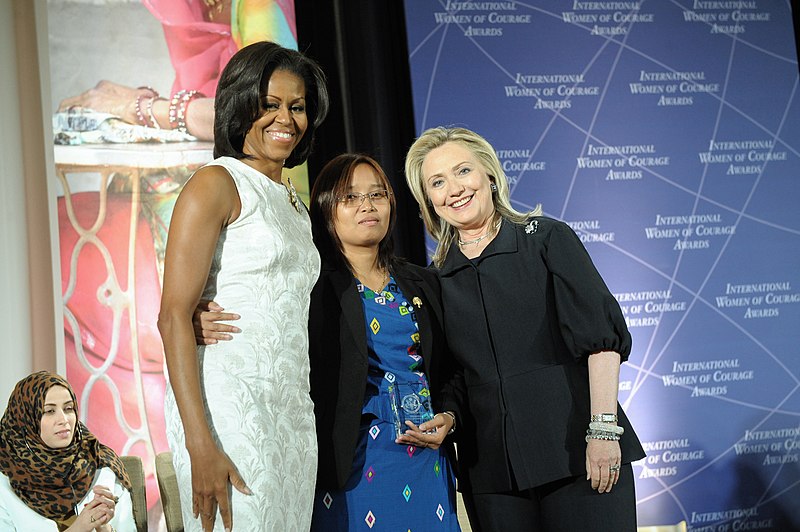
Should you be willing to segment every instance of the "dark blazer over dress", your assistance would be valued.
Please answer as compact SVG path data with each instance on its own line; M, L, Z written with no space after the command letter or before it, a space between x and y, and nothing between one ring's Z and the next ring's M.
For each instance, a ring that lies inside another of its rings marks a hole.
M454 243L440 271L446 333L450 350L464 369L454 380L455 392L448 395L442 408L456 411L464 430L458 430L459 480L476 493L502 492L514 489L526 490L559 479L585 474L585 435L591 415L587 359L590 354L607 350L619 352L624 362L631 350L631 337L618 304L605 285L578 237L566 224L544 217L534 217L524 226L504 220L498 234L477 259L467 259ZM619 424L626 430L620 442L623 464L643 458L644 452L623 410L617 405Z
M362 301L351 272L343 265L323 263L320 277L312 292L309 317L309 347L311 370L311 394L314 404L317 428L319 461L317 489L343 489L352 471L364 404L368 369L367 332ZM439 281L435 272L421 267L396 260L391 266L391 273L407 300L415 302L415 312L420 334L419 354L423 357L425 371L431 391L434 411L441 411L438 407L447 396L441 384L450 381L453 373L442 329L442 316Z

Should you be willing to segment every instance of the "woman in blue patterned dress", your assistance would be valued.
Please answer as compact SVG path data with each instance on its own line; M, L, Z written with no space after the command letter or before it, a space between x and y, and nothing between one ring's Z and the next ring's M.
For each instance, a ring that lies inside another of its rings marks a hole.
M320 278L312 291L309 321L311 392L315 405L319 461L312 531L372 530L407 531L459 530L455 508L455 496L450 444L439 445L454 426L454 418L448 412L433 414L449 393L440 384L448 381L452 371L444 342L438 280L433 271L398 260L393 254L391 233L396 208L390 184L379 164L367 156L344 154L327 164L315 181L311 199L311 215L314 238L323 260ZM236 317L228 313L204 313L205 342L228 338L235 328L218 322ZM404 435L407 428L416 428L414 421L431 434L418 437Z
M442 332L438 280L434 272L399 260L391 252L395 202L389 182L378 163L365 156L346 154L333 159L316 178L311 199L311 216L315 242L323 258L322 273L312 294L309 328L312 396L314 400L320 459L312 530L410 530L414 531L459 530L455 509L453 479L448 446L426 441L407 442L397 438L409 427L402 425L404 415L416 416L415 422L428 421L424 427L444 435L452 429L454 420L448 413L433 414L447 392L440 388L451 373Z

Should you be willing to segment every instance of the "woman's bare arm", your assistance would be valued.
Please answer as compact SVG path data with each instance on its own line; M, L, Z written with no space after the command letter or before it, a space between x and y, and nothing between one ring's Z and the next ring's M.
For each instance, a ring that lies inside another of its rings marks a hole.
M186 446L191 460L194 515L202 514L204 528L212 527L218 506L226 528L232 527L228 493L228 482L244 493L247 488L229 458L217 448L206 419L201 392L199 369L192 323L192 315L206 283L216 244L222 229L239 215L240 203L236 189L230 177L222 167L210 166L200 170L188 181L177 202L171 220L165 261L164 286L158 324L164 346L170 381L184 428Z

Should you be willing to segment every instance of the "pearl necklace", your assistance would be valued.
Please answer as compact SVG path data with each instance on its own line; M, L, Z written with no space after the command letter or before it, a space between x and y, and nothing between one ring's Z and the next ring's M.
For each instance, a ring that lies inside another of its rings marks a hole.
M459 246L463 246L476 244L487 238L493 234L500 226L501 222L502 221L498 220L494 227L494 231L490 230L485 234L472 240L464 241L459 238L458 241Z

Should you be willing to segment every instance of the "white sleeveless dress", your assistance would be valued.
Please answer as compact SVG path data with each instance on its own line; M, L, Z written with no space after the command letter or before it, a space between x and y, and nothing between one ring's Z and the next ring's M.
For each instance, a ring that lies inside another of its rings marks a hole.
M248 496L232 489L233 531L309 531L312 516L317 462L317 445L312 401L309 394L308 321L309 295L318 277L321 260L312 240L309 215L299 202L300 213L289 201L287 190L237 159L223 156L209 164L225 167L236 184L241 202L241 215L222 232L216 248L203 298L212 299L242 318L235 323L243 330L233 340L198 348L201 382L208 422L219 446L231 459L254 495ZM187 531L202 531L201 521L192 516L191 466L184 442L184 431L172 391L168 386L165 401L166 428L180 491L184 524ZM225 530L218 512L214 530ZM172 381L180 375L170 375Z

